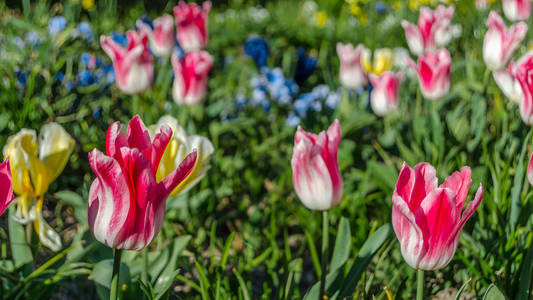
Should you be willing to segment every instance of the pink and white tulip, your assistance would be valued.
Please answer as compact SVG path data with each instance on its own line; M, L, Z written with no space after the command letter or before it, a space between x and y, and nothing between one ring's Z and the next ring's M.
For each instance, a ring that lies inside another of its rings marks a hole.
M110 37L102 36L100 38L101 47L111 59L115 73L117 84L120 90L127 94L134 94L142 92L149 88L153 79L153 58L148 49L148 39L146 35L133 31L128 31L126 34L128 41L126 49L121 46Z
M445 267L451 260L458 246L461 231L464 225L480 205L483 195L483 189L481 183L474 197L463 212L463 208L471 182L471 169L465 165L460 171L452 173L439 187L435 169L429 163L420 163L412 169L404 162L392 198L392 221L394 230L401 245L401 252L404 259L413 269L434 270Z
M434 11L427 7L421 7L419 15L418 24L416 25L404 20L402 22L402 27L404 28L408 46L412 53L418 56L422 55L427 52L435 51L439 48L446 46L450 41L452 37L451 19L453 18L454 12L454 8L453 6L446 8L445 6L439 5Z
M213 63L212 57L205 51L199 50L197 51L187 52L182 60L179 59L176 53L172 53L171 60L175 77L173 85L173 89L172 93L174 101L178 104L183 105L192 105L200 103L205 97L207 90L207 79Z
M173 9L173 12L176 20L177 36L178 42L185 52L202 49L207 45L208 38L207 25L208 13L211 7L211 2L207 1L203 3L201 7L194 3L187 4L181 0Z
M141 32L142 32L148 37L151 49L153 53L157 56L164 57L168 57L172 52L175 45L174 26L174 22L173 17L167 14L155 19L153 22L153 30L149 25L145 23L140 20L137 21L137 26Z
M7 158L4 162L0 163L0 215L2 215L6 208L7 208L14 198L12 183L12 177L9 160Z
M530 51L517 61L515 67L514 65L515 76L519 83L522 90L523 97L520 103L520 114L524 123L529 125L533 124L533 51Z
M493 72L493 77L496 83L500 89L508 99L518 104L522 102L524 96L520 84L515 75L515 69L514 65L511 61L508 68Z
M197 155L195 150L189 154L174 171L160 181L156 182L156 173L162 156L172 136L172 130L167 126L162 126L159 133L151 141L149 132L139 117L135 116L128 124L127 135L121 131L120 121L113 123L107 131L106 146L106 155L96 149L89 153L89 163L97 177L92 183L89 194L89 204L88 217L90 230L97 240L109 247L117 249L134 250L140 250L147 246L158 233L160 229L164 218L166 198L178 184L187 178L196 163Z
M363 68L361 64L361 56L364 49L364 46L360 44L354 48L353 44L348 44L344 45L341 43L337 43L337 52L340 62L339 78L341 83L345 88L350 89L355 89L363 87L367 85L367 80L366 75Z
M501 16L495 11L491 11L487 22L489 28L484 38L483 51L483 56L485 63L490 70L495 71L499 70L505 67L505 66L526 35L528 27L523 21L508 28L507 28Z
M502 5L503 11L507 19L513 22L522 21L528 19L531 13L531 0L502 0Z
M398 110L398 90L402 75L401 73L394 74L392 71L385 71L380 75L370 74L370 81L373 87L370 97L371 107L376 115L383 116Z
M409 57L408 63L412 69L416 71L418 75L421 90L424 97L429 100L437 100L445 96L449 92L450 86L451 57L449 53L446 49L442 49L435 53L428 53L418 57L418 62L417 66Z
M337 158L337 154L341 136L341 130L338 120L335 120L327 131L323 131L318 134L309 133L298 127L295 136L295 143L291 163L293 174L292 179L296 193L304 205L308 208L314 210L326 210L335 206L341 201L343 193L343 181L339 169Z

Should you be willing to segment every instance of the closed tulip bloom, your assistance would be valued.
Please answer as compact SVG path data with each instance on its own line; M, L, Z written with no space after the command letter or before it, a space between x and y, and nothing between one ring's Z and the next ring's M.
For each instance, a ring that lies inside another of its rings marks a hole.
M293 174L292 179L296 193L304 205L308 208L314 210L326 210L335 206L341 201L343 192L343 183L337 160L337 154L341 136L340 126L338 120L335 120L327 131L323 131L318 134L309 133L298 127L295 136L295 143L291 163Z
M162 127L166 126L170 127L173 133L168 145L165 150L161 159L156 175L156 180L160 181L176 169L186 157L190 153L195 149L197 153L197 160L188 177L181 182L177 187L172 190L170 196L175 196L184 193L197 184L203 178L210 167L209 162L214 151L212 143L205 137L197 135L188 136L183 128L179 125L177 120L171 116L167 115L160 118L156 124L149 127L151 136L155 136L156 132L160 131Z
M201 7L194 3L187 4L181 0L173 9L173 12L176 20L177 38L180 45L186 52L194 50L198 50L203 48L207 45L208 37L207 27L208 13L211 7L211 2L207 1L203 3Z
M394 230L401 245L401 253L408 265L415 269L430 270L435 270L445 267L451 260L458 246L461 231L464 225L480 205L483 195L483 189L481 183L474 197L463 212L463 208L471 182L471 169L466 166L459 171L453 173L439 187L435 169L429 163L420 163L412 169L404 162L392 198L392 221Z
M207 90L207 79L213 63L213 60L210 54L203 50L187 52L181 61L176 53L172 53L171 60L175 76L174 80L172 93L174 101L178 104L183 105L194 105L200 103L205 97Z
M412 53L418 56L422 55L426 52L430 51L434 51L439 48L446 46L452 38L451 22L454 12L454 7L452 6L447 8L441 5L439 5L434 11L427 7L421 7L419 15L418 24L416 25L404 20L402 22L402 26L405 30L405 34L408 46Z
M515 76L519 83L520 84L523 95L522 101L520 103L520 110L522 119L527 125L533 124L533 52L530 51L517 61L516 65L514 66L515 70Z
M138 33L134 31L129 31L126 33L127 39L127 46L125 49L110 37L100 36L100 43L102 48L111 59L115 73L118 88L127 94L134 94L142 92L150 87L153 79L153 58L148 49L148 37L143 33Z
M166 57L170 56L175 45L174 24L173 17L167 14L155 19L153 22L153 29L147 24L140 20L137 21L137 26L141 32L147 36L149 40L150 48L155 55L162 57Z
M520 84L515 75L515 68L513 63L511 62L508 67L509 68L493 72L493 77L495 81L500 89L509 100L518 104L522 102L524 96Z
M111 248L129 250L140 250L147 246L158 233L164 220L165 203L168 196L190 173L196 162L196 151L191 152L176 169L160 181L156 181L156 173L162 156L172 136L172 130L167 126L162 126L160 131L152 140L148 130L139 117L135 116L128 124L127 134L121 132L121 123L115 122L108 128L106 142L106 155L94 148L89 154L89 163L97 178L93 182L90 188L88 217L90 230L97 240Z
M449 53L446 49L442 49L435 53L428 53L418 58L418 65L416 65L409 57L408 62L412 69L417 72L422 93L427 100L437 100L445 96L449 92L450 86L451 57Z
M484 38L483 51L483 56L485 63L490 70L496 71L504 68L507 63L526 35L528 27L523 21L508 28L507 28L503 20L497 12L493 11L492 10L488 18L488 26L489 28Z
M531 13L531 0L502 0L502 5L503 11L508 20L515 22L516 21L520 21L528 19Z
M361 56L361 63L364 69L368 74L372 74L379 75L384 72L392 69L393 63L394 62L393 57L393 51L387 48L377 49L374 52L373 61L371 57L373 55L369 49L363 48Z
M42 208L45 194L50 184L57 178L64 168L74 147L75 142L69 134L57 123L50 123L42 126L39 138L34 130L24 129L9 138L3 150L5 159L9 159L12 178L13 191L18 196L16 200L17 208L15 219L24 225L33 221L34 227L43 245L55 251L61 249L61 241L59 235L47 224L42 215Z
M7 158L4 162L0 163L0 215L2 215L6 208L7 208L14 198L12 184L12 178L9 161Z
M394 74L392 71L385 71L380 75L370 74L370 78L373 88L370 97L371 107L376 115L383 116L398 110L398 90L402 75L401 73Z
M361 64L361 57L364 46L361 44L354 48L352 44L347 44L337 43L337 52L340 62L339 78L341 83L345 88L350 89L355 89L360 88L366 86L367 82L366 75Z

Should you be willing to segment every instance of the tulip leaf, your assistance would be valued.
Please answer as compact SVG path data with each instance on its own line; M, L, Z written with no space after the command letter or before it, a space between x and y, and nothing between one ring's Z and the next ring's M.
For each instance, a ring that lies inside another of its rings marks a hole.
M398 178L398 172L393 168L389 167L382 163L374 161L368 161L367 166L370 173L372 177L376 179L376 184L384 189L392 191L396 183L396 179Z
M506 300L506 298L504 294L500 291L496 285L492 284L488 287L488 288L483 297L483 300Z
M344 265L348 258L350 253L351 239L351 234L349 222L347 218L342 217L339 224L339 228L337 232L336 239L330 266L330 270L334 270Z
M54 194L55 197L63 201L74 208L74 214L77 220L82 223L88 226L88 205L79 194L69 190L62 190L64 191L59 191Z
M19 223L14 219L15 213L15 209L12 205L9 210L8 223L10 243L14 262L16 268L20 267L33 262L33 256L30 248L27 242L26 237L26 233L23 225Z
M92 278L96 284L97 292L101 299L109 299L110 288L110 284L113 272L113 259L107 259L101 261L94 265L91 275L91 279ZM121 287L124 285L129 286L131 281L129 269L127 265L123 263L120 264L119 287Z
M520 282L519 287L518 294L516 300L525 300L530 299L530 286L532 277L533 267L533 248L531 244L527 251L527 253L522 264L522 269L520 274L519 281Z
M165 294L172 284L177 274L176 271L176 265L179 254L183 251L191 238L191 236L182 236L175 239L172 244L172 253L165 268L157 278L154 282L154 293L156 296L157 300Z
M524 141L515 173L513 184L511 191L511 203L509 221L509 223L513 231L519 217L522 205L520 196L524 179L524 162L525 156L531 135L533 131L530 131Z

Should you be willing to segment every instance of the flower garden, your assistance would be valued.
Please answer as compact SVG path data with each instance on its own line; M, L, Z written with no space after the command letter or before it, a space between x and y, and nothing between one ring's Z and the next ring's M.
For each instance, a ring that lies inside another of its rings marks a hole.
M224 1L186 2L102 0L8 1L0 3L0 142L3 158L0 168L0 299L531 299L533 288L533 41L530 0L390 0Z

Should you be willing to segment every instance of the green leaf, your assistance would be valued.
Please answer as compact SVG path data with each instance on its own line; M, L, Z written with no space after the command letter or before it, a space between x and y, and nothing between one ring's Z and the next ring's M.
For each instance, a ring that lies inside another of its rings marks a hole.
M530 284L532 279L533 263L533 245L530 245L527 251L527 253L522 264L522 269L519 276L519 283L520 281L518 293L516 300L525 300L530 299Z
M488 288L483 297L483 300L506 300L506 298L504 294L500 291L496 285L492 284L488 287Z
M99 297L103 300L109 299L110 287L111 280L113 271L113 259L107 259L101 261L94 265L94 267L91 273L91 277L96 284L97 290ZM131 282L131 278L128 266L122 263L120 264L119 285L119 290L124 285L129 286Z
M79 194L69 190L62 190L64 191L59 191L54 194L55 197L63 201L74 208L74 213L77 220L87 226L88 226L88 205Z
M245 282L242 277L235 268L233 268L233 272L237 278L240 287L242 292L243 298L244 300L248 300L251 299L249 295L248 289Z
M182 236L177 238L173 241L172 248L172 253L170 258L166 267L156 280L154 284L154 293L156 296L157 300L165 294L172 284L176 275L176 268L177 260L179 255L185 248L192 236Z
M15 209L12 205L9 210L8 222L9 234L10 243L14 262L16 268L33 262L33 256L30 248L27 242L25 233L24 226L16 221L14 218L15 213ZM13 200L17 202L17 199Z
M351 234L349 222L347 218L342 217L340 221L332 257L330 267L331 270L334 270L344 265L348 258L350 253L351 239Z
M229 255L229 251L230 249L234 238L235 232L232 232L228 238L227 238L224 246L222 255L220 263L220 266L223 270L226 266L227 260Z
M368 170L373 178L377 180L376 184L385 188L392 190L395 186L398 175L396 169L389 167L382 163L374 161L368 161L367 166Z
M525 154L527 150L527 145L529 144L529 140L533 131L530 131L524 141L520 155L519 161L516 169L514 178L513 185L511 192L511 203L509 221L512 230L514 230L516 224L520 215L522 205L520 196L524 179L524 162Z

